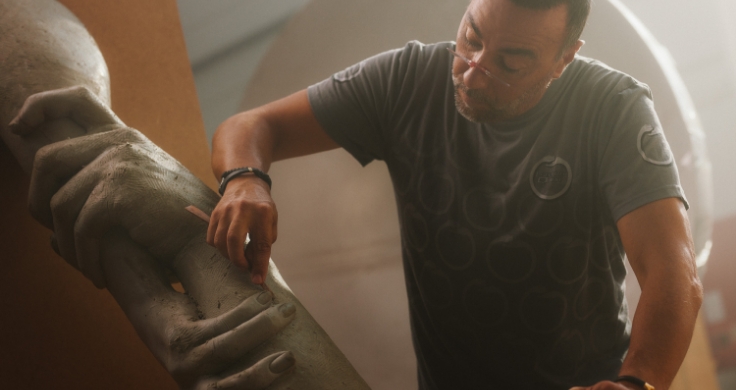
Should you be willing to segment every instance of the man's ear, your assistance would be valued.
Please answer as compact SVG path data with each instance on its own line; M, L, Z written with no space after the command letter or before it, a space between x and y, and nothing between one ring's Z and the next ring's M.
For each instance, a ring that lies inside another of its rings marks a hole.
M585 43L586 42L582 40L578 40L575 45L565 49L564 53L560 56L559 62L553 74L553 79L559 78L562 74L567 66L574 60L575 56Z

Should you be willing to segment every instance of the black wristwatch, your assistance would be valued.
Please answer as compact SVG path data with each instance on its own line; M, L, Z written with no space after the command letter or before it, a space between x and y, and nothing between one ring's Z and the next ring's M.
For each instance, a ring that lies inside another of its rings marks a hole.
M248 167L241 167L224 172L222 176L218 191L220 195L224 195L225 190L229 181L238 176L248 173L252 173L256 176L264 181L268 184L270 189L272 185L272 182L270 176L261 170L256 168Z
M625 375L624 376L620 376L613 381L616 382L620 382L625 381L636 385L646 390L655 390L654 386L651 385L645 381L639 378L633 376Z

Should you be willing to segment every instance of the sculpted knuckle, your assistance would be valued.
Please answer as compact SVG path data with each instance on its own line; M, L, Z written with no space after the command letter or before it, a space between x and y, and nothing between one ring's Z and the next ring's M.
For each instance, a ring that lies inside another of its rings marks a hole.
M120 130L123 135L123 139L129 142L137 144L142 144L149 140L138 130L133 128L125 127L120 129Z
M26 99L25 104L26 106L30 107L40 103L41 102L50 94L47 92L40 92L42 93L37 93L30 96Z
M55 154L56 149L53 143L49 145L45 146L38 150L35 156L33 166L34 170L46 170L52 158Z
M191 332L189 329L175 328L169 332L167 341L167 345L170 351L178 353L183 353L189 350L191 346Z
M73 86L68 89L69 93L76 95L83 98L91 98L92 94L90 90L85 86L79 85L75 86Z

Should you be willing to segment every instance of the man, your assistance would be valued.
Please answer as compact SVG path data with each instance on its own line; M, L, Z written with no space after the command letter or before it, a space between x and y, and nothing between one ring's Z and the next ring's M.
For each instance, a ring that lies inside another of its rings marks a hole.
M238 265L252 267L254 283L261 280L276 232L277 216L265 175L230 170L248 166L266 172L273 161L343 146L364 165L376 158L386 161L393 180L400 217L403 253L420 388L566 389L575 386L608 389L668 388L686 352L701 299L686 214L686 199L679 185L676 168L654 112L648 87L595 61L576 57L590 2L583 0L472 0L460 24L456 42L427 45L417 43L373 57L303 91L232 118L221 125L213 141L213 170L219 179L225 172L224 196L213 213L207 240ZM644 291L632 324L628 323L623 294L624 250ZM241 245L247 232L253 240L244 257Z

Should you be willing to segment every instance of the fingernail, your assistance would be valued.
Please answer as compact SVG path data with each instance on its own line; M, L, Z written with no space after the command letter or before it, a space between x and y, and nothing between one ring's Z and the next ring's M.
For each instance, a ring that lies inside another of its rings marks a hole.
M279 306L279 311L282 315L284 317L288 317L294 314L296 310L296 306L291 303L285 303Z
M271 293L267 291L263 291L258 295L257 300L260 304L264 305L270 302L272 298L272 294Z
M270 364L269 368L271 372L278 374L282 373L294 366L295 362L295 358L291 352L285 352L278 357Z
M256 275L252 275L252 282L255 284L259 284L257 285L263 284L263 279L262 275L258 274L254 274Z

